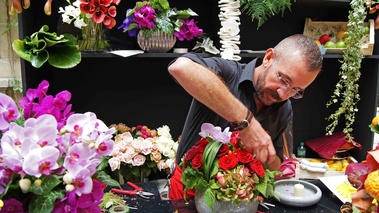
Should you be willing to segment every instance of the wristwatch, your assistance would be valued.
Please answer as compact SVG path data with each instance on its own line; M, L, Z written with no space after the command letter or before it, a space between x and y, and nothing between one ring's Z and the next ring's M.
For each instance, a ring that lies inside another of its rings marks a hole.
M234 129L239 131L244 129L249 126L253 117L252 111L248 110L246 118L244 120L237 122L231 122L231 124Z

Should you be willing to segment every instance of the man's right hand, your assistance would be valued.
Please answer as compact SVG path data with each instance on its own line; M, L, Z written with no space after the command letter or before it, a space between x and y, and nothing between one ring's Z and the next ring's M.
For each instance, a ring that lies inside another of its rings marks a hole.
M270 135L264 130L259 122L254 118L253 118L249 126L243 130L239 131L240 138L243 145L246 150L247 151L256 155L256 159L260 160L262 162L266 162L270 163L275 160L276 156L276 152L271 139Z

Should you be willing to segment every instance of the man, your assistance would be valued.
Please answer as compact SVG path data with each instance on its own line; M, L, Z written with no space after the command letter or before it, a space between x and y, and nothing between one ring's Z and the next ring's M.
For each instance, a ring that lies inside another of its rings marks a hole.
M297 99L302 97L306 87L312 83L322 68L322 56L318 46L311 38L301 34L296 34L286 38L273 48L267 49L263 59L258 58L246 64L215 57L209 58L203 58L197 54L191 53L181 56L170 63L168 70L175 80L194 98L191 105L181 136L175 163L179 164L183 156L200 138L199 134L201 125L205 123L210 123L223 129L228 126L238 131L244 148L248 151L255 154L257 159L266 163L267 169L276 170L280 169L282 146L281 139L283 131L292 120L293 113L291 103L288 99L292 97ZM182 198L183 191L180 185L181 172L177 165L171 181L170 199L177 199Z

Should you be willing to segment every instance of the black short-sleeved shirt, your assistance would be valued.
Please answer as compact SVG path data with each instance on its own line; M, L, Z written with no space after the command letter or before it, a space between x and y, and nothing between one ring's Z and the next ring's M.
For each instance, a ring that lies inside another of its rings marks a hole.
M263 60L258 58L246 64L230 60L226 60L218 57L214 57L204 58L195 53L188 53L182 56L190 59L197 63L209 68L222 78L224 82L233 94L235 96L246 106L252 111L256 119L258 120L265 130L268 130L274 144L278 156L282 158L282 150L283 144L281 136L288 124L292 120L293 114L292 107L289 100L266 107L258 116L256 113L256 105L253 96L255 89L252 81L255 67ZM210 123L216 126L220 126L223 131L226 127L230 127L231 132L233 129L229 122L218 115L197 100L193 99L190 107L182 133L177 153L176 161L179 165L184 154L201 138L199 134L202 123Z

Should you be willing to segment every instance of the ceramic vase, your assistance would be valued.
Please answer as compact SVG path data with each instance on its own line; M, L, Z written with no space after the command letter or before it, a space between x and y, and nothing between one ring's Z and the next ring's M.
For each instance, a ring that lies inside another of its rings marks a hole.
M196 191L195 198L195 203L196 209L198 213L231 213L229 212L238 213L254 213L257 211L258 207L258 199L254 197L254 200L241 202L241 203L237 205L232 203L231 201L221 201L216 199L215 202L213 210L205 203L204 197L205 191Z
M173 35L169 35L163 32L159 31L150 32L152 33L146 36L142 30L140 30L137 36L137 42L141 49L147 52L152 53L165 53L169 51L169 50L173 48L176 42L176 37Z

